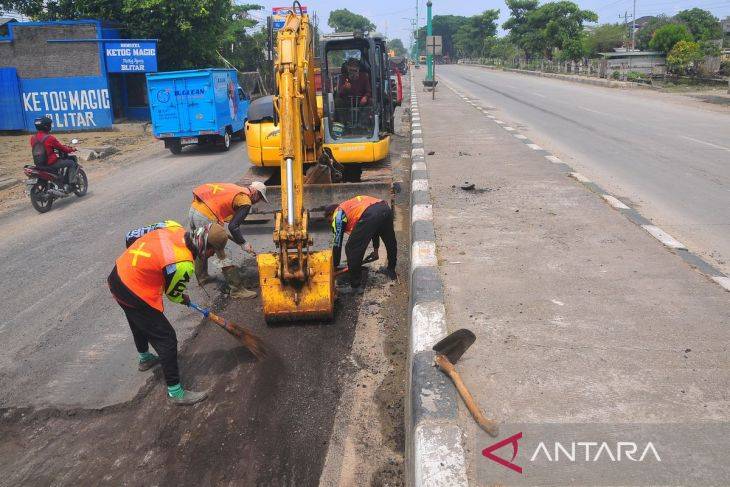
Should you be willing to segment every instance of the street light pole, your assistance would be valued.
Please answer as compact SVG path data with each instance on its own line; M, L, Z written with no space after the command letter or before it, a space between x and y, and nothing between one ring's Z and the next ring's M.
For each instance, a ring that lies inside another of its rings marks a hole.
M426 47L427 53L427 71L426 80L432 82L434 78L433 53L429 48L428 44ZM433 36L432 25L432 4L431 0L428 0L427 5L427 36Z

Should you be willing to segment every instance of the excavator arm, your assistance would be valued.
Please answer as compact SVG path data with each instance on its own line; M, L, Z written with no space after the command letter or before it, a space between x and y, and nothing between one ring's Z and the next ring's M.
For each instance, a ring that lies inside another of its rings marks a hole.
M308 16L302 13L300 3L295 3L277 37L277 56L274 64L277 90L274 100L281 136L281 211L276 214L273 238L278 252L257 255L264 315L267 321L332 319L334 304L334 276L331 250L311 251L312 240L308 232L309 216L303 205L303 165L317 161L323 156L320 132L320 119L317 111L314 81L314 51L313 38Z

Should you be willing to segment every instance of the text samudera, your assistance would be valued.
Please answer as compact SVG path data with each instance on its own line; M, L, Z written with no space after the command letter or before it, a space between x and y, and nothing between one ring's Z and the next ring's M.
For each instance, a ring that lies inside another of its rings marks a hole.
M46 115L52 118L56 128L71 128L96 127L95 114L98 110L109 110L111 105L108 89L82 89L80 90L40 91L23 92L23 98L24 110L29 113L34 113Z

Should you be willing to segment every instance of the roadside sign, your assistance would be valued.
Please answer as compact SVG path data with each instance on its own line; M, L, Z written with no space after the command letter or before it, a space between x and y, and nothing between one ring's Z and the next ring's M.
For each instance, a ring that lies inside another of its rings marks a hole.
M427 36L426 41L427 54L431 55L438 56L442 55L442 36Z
M290 5L286 7L272 7L272 26L273 30L277 30L281 29L284 25L287 14L293 9ZM302 5L302 13L305 14L307 13L307 7Z
M111 73L134 73L157 72L157 43L153 41L129 42L123 41L121 42L104 42L104 49L106 61L107 71Z

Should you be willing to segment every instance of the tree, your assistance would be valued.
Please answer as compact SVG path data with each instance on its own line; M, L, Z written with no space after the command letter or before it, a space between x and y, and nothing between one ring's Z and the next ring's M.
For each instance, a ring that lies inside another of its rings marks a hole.
M579 59L583 54L583 22L596 22L599 18L594 12L580 9L575 3L566 0L547 3L526 14L526 23L524 27L525 34L523 38L521 47L528 53L541 54L550 59L554 50L563 51L562 56L567 59Z
M495 9L491 9L474 16L468 18L468 21L459 27L453 38L455 48L458 54L468 57L474 57L483 55L484 40L490 37L495 37L497 28L496 21L499 16L499 10Z
M468 17L451 15L435 15L432 20L432 29L433 35L442 36L442 51L444 55L456 59L457 55L454 45L453 38L460 27L468 22ZM426 33L425 25L418 30L418 34L419 46L425 49Z
M685 74L694 71L696 64L703 60L703 56L699 43L685 40L680 40L671 49L667 56L667 63L671 70L680 74Z
M598 53L611 51L615 48L622 46L626 38L627 33L624 25L620 24L604 24L598 26L585 37L585 50L590 57L596 56Z
M519 55L518 48L511 41L509 37L503 37L492 40L489 44L489 49L486 55L491 58L502 59L500 60L507 61L512 60Z
M530 44L532 35L527 26L527 16L532 12L538 8L539 0L506 0L506 4L510 13L510 18L502 25L503 29L508 30L511 42L524 49L526 45Z
M388 41L387 46L389 50L393 50L396 56L402 56L406 54L406 50L400 38L396 38Z
M655 31L649 44L651 49L665 53L669 53L677 42L681 41L691 41L693 40L692 36L686 26L679 24L668 24L659 28Z
M352 12L346 9L338 9L330 12L328 20L328 26L332 28L337 32L352 32L357 31L368 32L373 31L377 28L370 20L363 16Z
M635 36L636 40L636 48L640 50L646 50L650 49L649 44L656 30L665 25L677 22L673 22L671 18L665 15L660 15L651 19L638 30Z
M674 18L686 25L689 31L692 35L695 41L704 41L717 39L721 39L723 35L722 27L718 19L709 11L698 8L691 8L693 9L684 10L678 13Z

